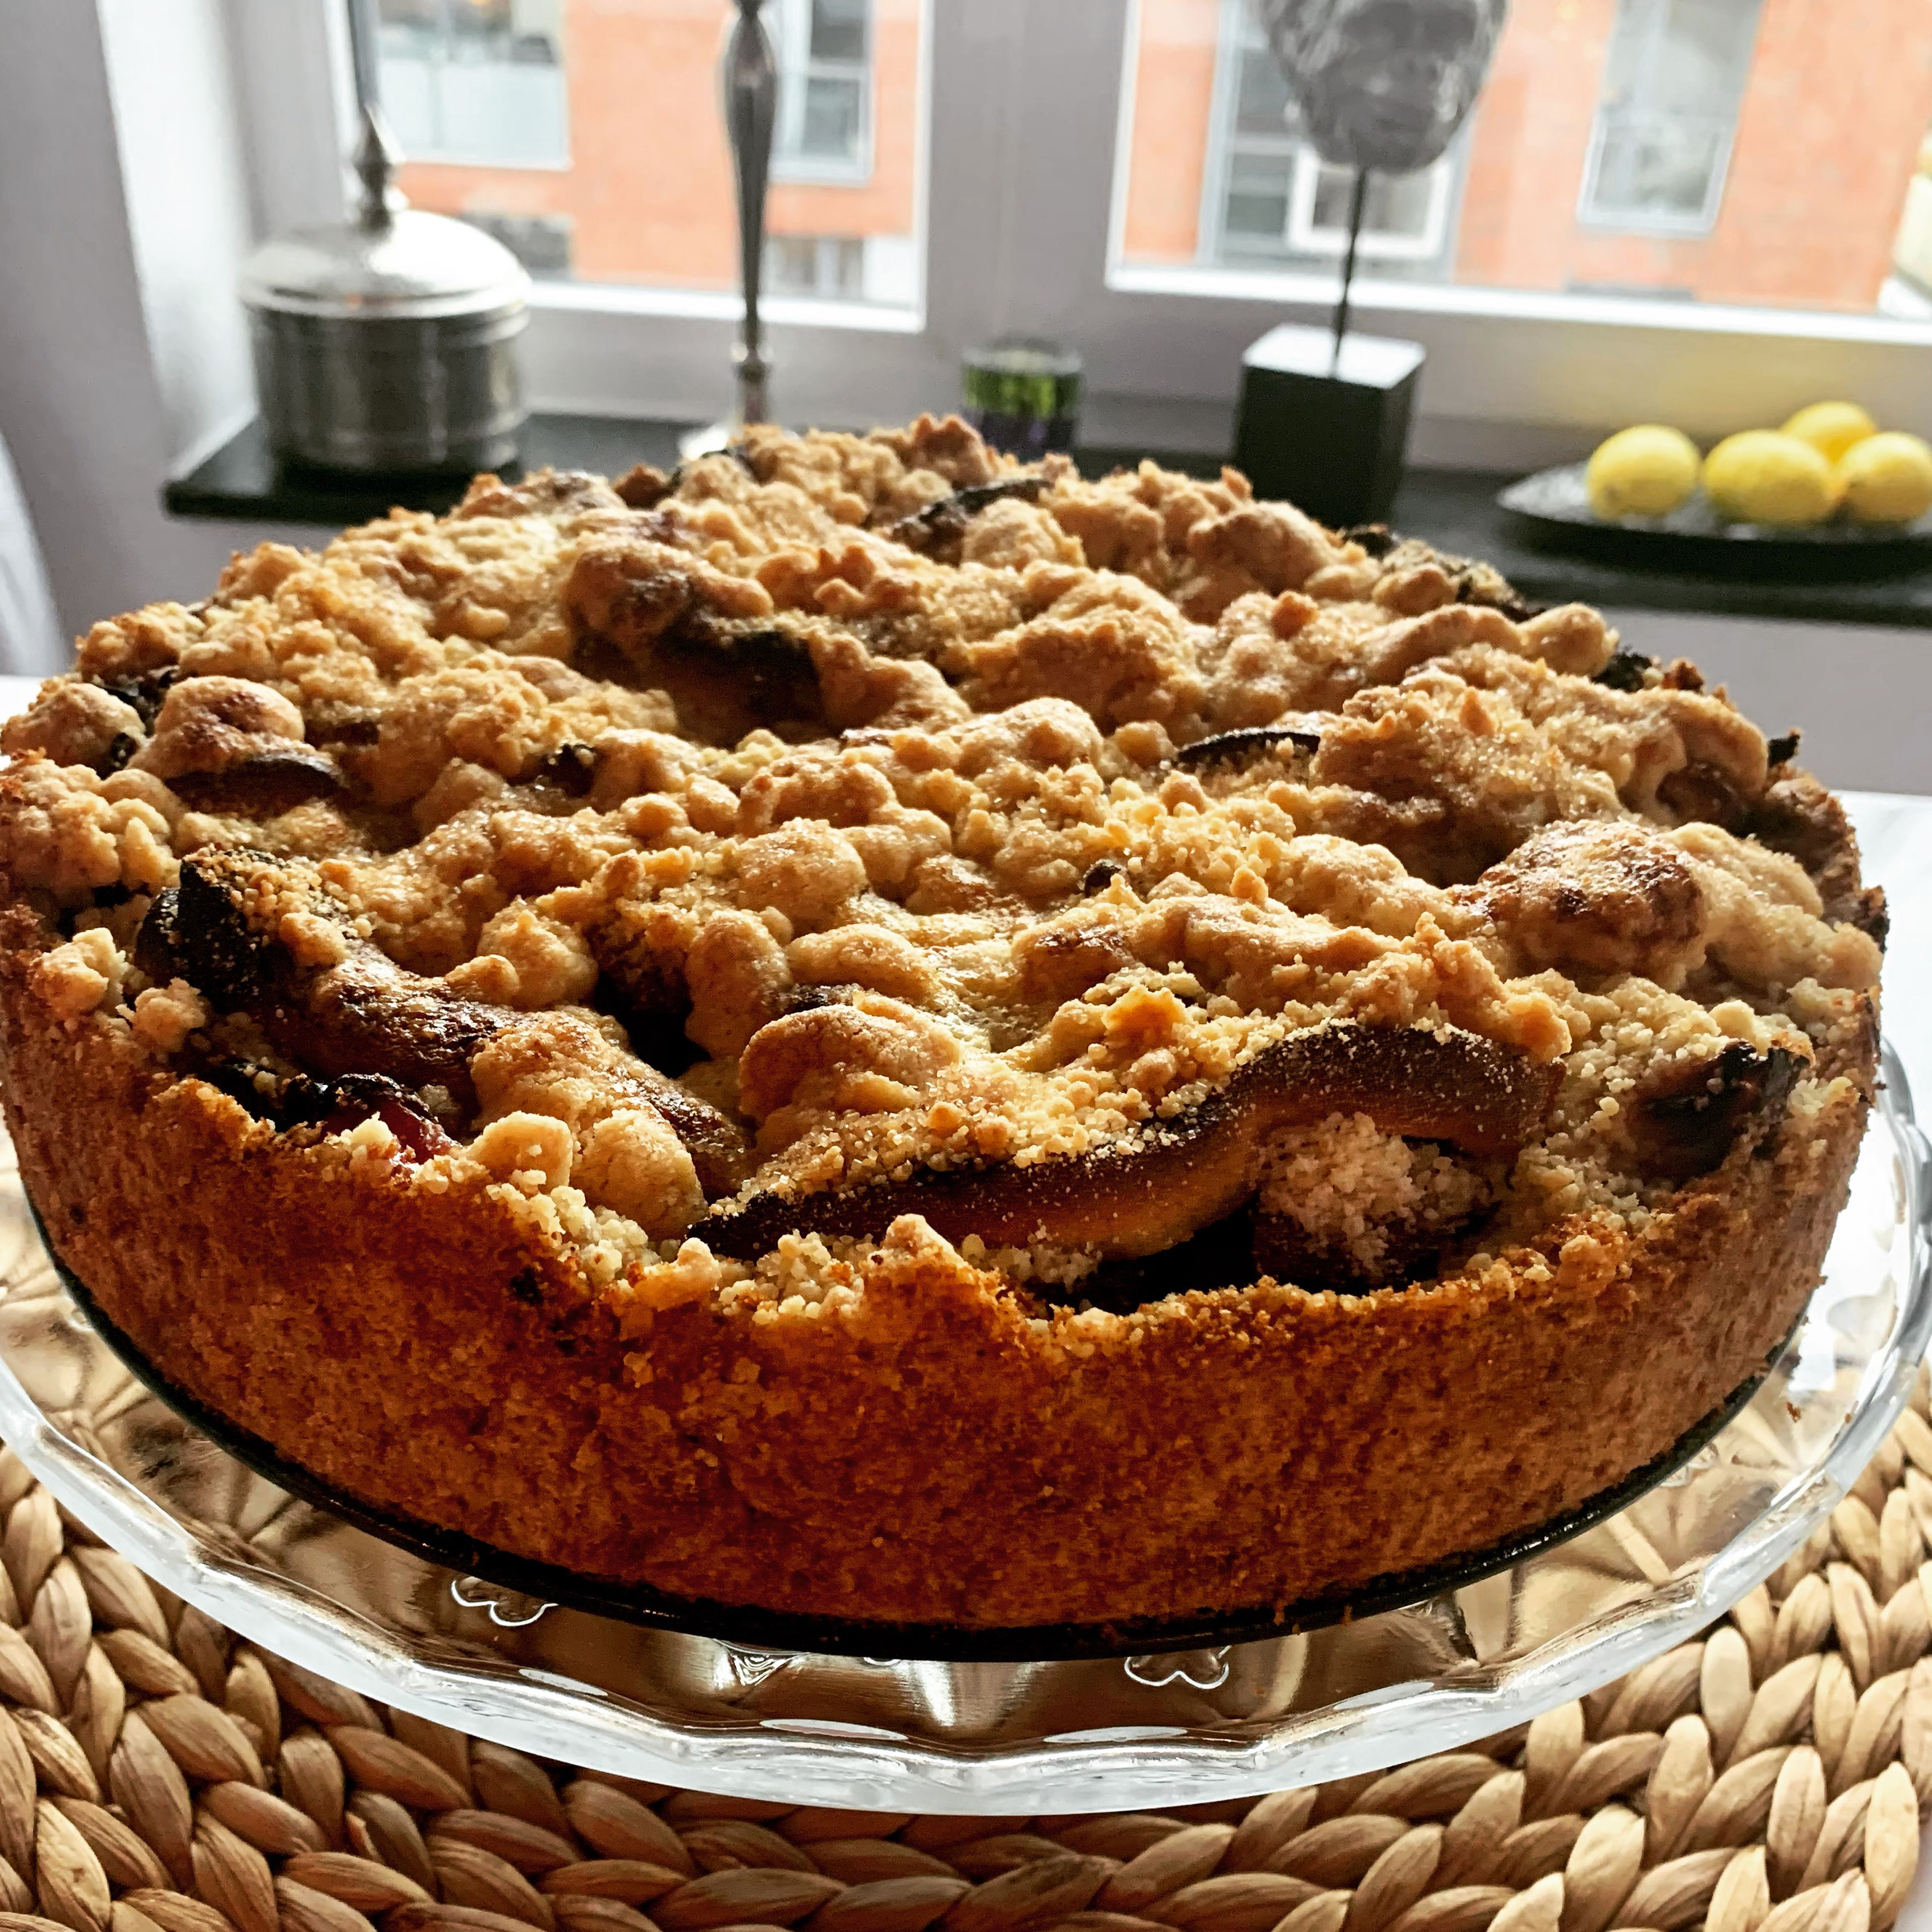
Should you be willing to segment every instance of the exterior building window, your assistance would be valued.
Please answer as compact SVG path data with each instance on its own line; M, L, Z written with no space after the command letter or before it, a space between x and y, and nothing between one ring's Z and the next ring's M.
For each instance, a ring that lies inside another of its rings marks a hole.
M738 14L733 0L380 0L383 94L405 160L398 184L415 206L474 220L508 244L532 273L554 282L626 284L709 295L736 286L738 256L734 166L719 105L719 61ZM783 238L769 255L766 288L785 298L915 313L922 301L922 123L932 0L764 0L760 11L778 65L768 232Z
M560 168L569 164L568 124L560 0L380 0L380 66L383 106L397 140L410 159L512 167Z
M1707 234L1716 222L1757 34L1761 0L1618 0L1579 210L1580 220L1598 226L1678 235Z
M1205 261L1222 267L1269 263L1312 266L1328 262L1345 250L1352 178L1348 170L1326 165L1302 137L1298 110L1245 0L1227 0L1211 127L1202 232ZM1412 175L1371 176L1358 254L1396 272L1448 273L1450 214L1460 164L1460 146L1432 166Z
M868 177L872 169L871 0L778 0L770 22L780 64L780 89L774 146L775 171L780 178L850 182Z
M859 238L780 236L768 237L765 243L764 266L767 290L772 294L856 300L863 296L865 279L865 242Z

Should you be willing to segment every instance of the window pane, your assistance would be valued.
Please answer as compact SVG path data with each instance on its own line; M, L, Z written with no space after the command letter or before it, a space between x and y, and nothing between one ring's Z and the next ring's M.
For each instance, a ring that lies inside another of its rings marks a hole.
M380 0L379 44L380 83L385 110L406 154L510 167L556 166L568 159L567 104L560 62L560 0Z
M1420 242L1426 238L1433 200L1432 170L1414 176L1372 177L1364 202L1363 232L1365 236ZM1331 236L1337 248L1345 242L1353 188L1353 176L1349 170L1319 164L1312 199L1311 229L1318 234Z
M1286 136L1294 110L1287 85L1279 68L1264 47L1244 49L1239 58L1234 125L1240 136Z
M1658 293L1716 302L1912 312L1914 279L1932 288L1932 164L1921 175L1918 151L1932 123L1932 22L1921 0L1876 0L1850 11L1808 0L1512 0L1486 86L1468 124L1434 170L1371 186L1362 251L1374 275L1534 290ZM1350 184L1300 148L1312 172L1287 188L1258 172L1264 154L1299 146L1287 93L1242 0L1142 0L1125 112L1130 116L1120 265L1190 270L1208 279L1222 266L1252 272L1258 252L1288 273L1333 271Z
M814 60L860 62L866 58L866 8L863 0L812 0L809 45L810 57Z
M1597 224L1706 232L1714 222L1758 28L1758 0L1620 0L1605 64L1605 77L1598 112L1597 152L1583 195L1582 218Z
M863 84L855 79L812 76L806 80L803 117L797 148L800 156L849 161L858 160L862 149Z
M1604 116L1600 148L1585 207L1586 219L1607 225L1652 218L1676 224L1704 225L1708 206L1718 188L1728 144L1726 123L1665 115L1619 112Z
M718 61L736 10L729 0L381 0L380 61L385 107L407 158L400 183L414 204L473 220L506 242L538 274L712 290L736 285L735 188L719 104ZM767 213L769 285L774 292L902 307L918 303L920 272L914 192L919 117L920 0L768 0L763 13L781 61L780 104Z
M764 257L764 272L766 285L772 292L790 295L816 293L816 244L812 237L778 236L767 240Z
M1234 158L1225 213L1226 226L1231 245L1241 245L1244 253L1251 253L1254 242L1262 240L1276 250L1285 249L1293 156L1286 153L1276 154L1238 154Z
M772 238L767 242L764 261L766 285L772 292L848 300L860 299L863 291L865 244L858 238L792 236Z

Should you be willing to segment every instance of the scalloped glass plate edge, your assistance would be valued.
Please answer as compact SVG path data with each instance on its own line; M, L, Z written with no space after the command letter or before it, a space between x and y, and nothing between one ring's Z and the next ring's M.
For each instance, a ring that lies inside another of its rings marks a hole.
M1564 1545L1466 1590L1333 1630L1167 1658L1057 1664L906 1664L756 1651L688 1637L742 1694L735 1705L676 1706L520 1663L478 1641L446 1642L355 1610L301 1577L223 1547L50 1419L0 1355L0 1434L74 1516L170 1589L269 1650L370 1696L532 1754L677 1785L790 1802L914 1811L1110 1810L1233 1796L1354 1774L1446 1749L1505 1729L1625 1673L1712 1622L1776 1567L1840 1499L1896 1420L1932 1330L1932 1150L1916 1125L1903 1068L1887 1046L1882 1091L1853 1190L1890 1189L1905 1244L1875 1287L1889 1295L1888 1321L1859 1366L1856 1389L1824 1450L1711 1548L1533 1645L1485 1664L1462 1628L1498 1601L1462 1602L1490 1586L1514 1592L1537 1565L1563 1561ZM1310 1644L1373 1644L1376 1626L1398 1617L1418 1628L1432 1617L1466 1649L1429 1675L1400 1676L1313 1707L1246 1718L1215 1706L1213 1694L1246 1671ZM993 1743L944 1733L946 1709L1052 1700L1054 1675L1076 1708L1096 1667L1121 1670L1148 1694L1144 1722L1054 1730ZM1671 1484L1687 1483L1768 1404L1835 1399L1790 1378L1818 1348L1822 1288L1757 1397ZM842 1694L853 1673L897 1673L901 1701L927 1720L923 1736L866 1720L878 1702ZM836 1663L812 1712L759 1715L760 1687ZM1644 1544L1631 1520L1648 1497L1586 1535ZM519 1621L480 1599L470 1605L505 1633Z

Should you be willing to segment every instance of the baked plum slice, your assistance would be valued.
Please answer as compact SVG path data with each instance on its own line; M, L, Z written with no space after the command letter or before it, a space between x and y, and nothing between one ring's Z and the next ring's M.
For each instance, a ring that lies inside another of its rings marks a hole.
M349 929L338 908L318 887L302 891L295 868L248 848L199 854L182 861L179 884L157 896L136 938L135 964L158 983L180 977L194 986L224 1012L248 1013L272 1046L328 1088L320 1120L357 1105L379 1113L412 1090L440 1085L466 1115L476 1108L470 1062L484 1046L530 1016L512 1009L464 998L440 980L410 973ZM620 1077L626 1101L653 1106L687 1147L706 1191L726 1191L738 1184L744 1141L736 1126L656 1068L628 1056ZM292 888L308 913L334 926L341 956L334 964L304 965L250 916L250 906L272 898L280 918Z
M1334 1114L1366 1114L1382 1133L1444 1142L1479 1160L1512 1155L1540 1130L1560 1082L1561 1068L1459 1028L1388 1028L1333 1021L1288 1036L1262 1052L1196 1106L1097 1153L1017 1164L914 1168L902 1178L818 1192L790 1192L782 1180L715 1210L694 1231L718 1251L748 1259L768 1251L788 1232L877 1238L898 1215L916 1212L951 1241L976 1234L990 1246L1046 1245L1093 1251L1106 1260L1131 1259L1171 1250L1240 1209L1256 1191L1266 1138L1283 1127L1314 1126Z
M1743 1041L1733 1041L1712 1057L1684 1066L1670 1066L1654 1074L1635 1096L1631 1132L1640 1171L1646 1179L1685 1181L1708 1174L1720 1165L1747 1132L1763 1135L1774 1124L1804 1063L1797 1054L1776 1046L1762 1054Z
M334 964L306 967L250 919L247 903L251 879L277 862L247 848L184 860L178 886L158 895L136 939L135 964L158 983L178 977L188 981L226 1011L248 1012L277 1048L314 1072L331 1076L378 1072L407 1086L444 1085L463 1103L472 1100L467 1064L478 1048L519 1016L512 1010L462 998L435 981L405 971L374 946L354 936L335 920L342 956ZM320 894L310 896L309 909L328 918Z
M315 800L337 796L347 789L343 772L331 755L304 743L276 746L233 761L218 772L182 773L169 782L176 794L196 810L255 817L272 817Z

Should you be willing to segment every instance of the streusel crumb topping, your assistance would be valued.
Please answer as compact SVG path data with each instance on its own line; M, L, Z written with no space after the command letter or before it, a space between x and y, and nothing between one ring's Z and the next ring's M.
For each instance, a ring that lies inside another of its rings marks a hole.
M632 1332L691 1300L748 1319L830 1318L925 1241L1030 1307L1144 1310L1174 1291L1276 1280L1352 1293L1471 1267L1514 1246L1558 1258L1579 1214L1642 1228L1697 1178L1815 1111L1856 1038L1878 971L1882 916L1836 802L1690 668L1634 658L1591 610L1533 610L1486 568L1254 500L1244 478L1013 466L953 419L898 431L794 436L766 428L671 476L483 477L446 518L396 512L310 554L272 544L234 560L206 602L160 604L101 624L4 735L0 844L14 886L48 922L34 983L58 1024L109 1028L160 1082L205 1082L298 1155L366 1185L484 1190L554 1242Z

